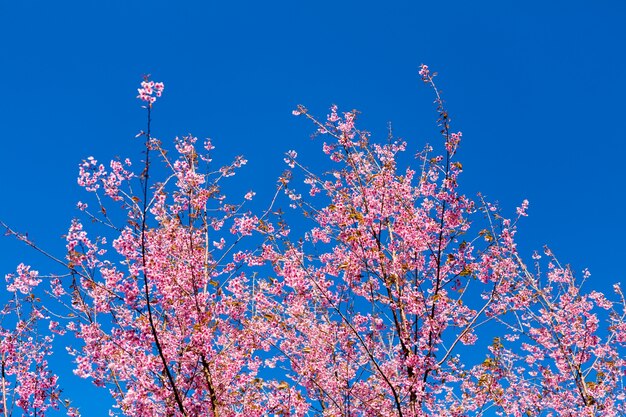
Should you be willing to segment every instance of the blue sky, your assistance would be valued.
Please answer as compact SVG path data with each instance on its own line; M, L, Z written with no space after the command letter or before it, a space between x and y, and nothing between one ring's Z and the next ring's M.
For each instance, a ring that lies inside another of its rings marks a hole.
M295 149L313 164L320 160L319 143L308 139L313 127L290 113L299 102L320 116L334 103L344 110L360 109L360 125L384 141L389 120L397 136L407 139L411 153L437 140L431 92L418 80L417 67L424 62L440 74L438 80L452 115L454 129L463 131L464 140L459 156L465 170L461 180L465 191L473 196L478 190L510 212L525 198L530 200L530 217L522 221L518 238L526 255L548 243L563 263L571 263L577 272L588 266L592 274L589 287L608 289L613 282L624 281L625 189L626 132L624 125L626 86L626 4L622 1L493 1L471 2L373 1L255 2L89 0L57 2L24 0L0 2L0 121L1 125L0 180L0 217L50 250L63 253L62 236L72 218L76 201L84 197L76 184L77 164L90 154L103 162L117 155L140 160L141 145L133 136L144 127L144 116L134 95L143 73L166 83L165 97L156 104L153 130L163 142L188 133L213 139L224 161L239 153L251 160L233 185L256 190L260 199L267 198L280 171L284 151ZM0 273L11 272L19 261L28 261L44 272L51 265L10 239L0 239Z

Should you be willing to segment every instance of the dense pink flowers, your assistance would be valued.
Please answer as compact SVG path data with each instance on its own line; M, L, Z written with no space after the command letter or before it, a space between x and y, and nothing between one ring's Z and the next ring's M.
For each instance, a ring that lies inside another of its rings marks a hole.
M137 98L148 103L150 106L154 103L159 96L160 98L164 89L164 83L151 81L149 79L149 75L144 77L144 81L141 82L141 88L138 89L138 94Z
M450 120L428 66L421 66L420 76L435 92L441 143L417 153L415 166L407 166L403 154L411 146L391 137L379 144L357 126L357 111L340 112L337 105L320 121L301 105L293 113L308 118L325 141L320 147L329 160L319 173L292 149L284 155L287 168L267 206L259 210L253 190L233 201L223 193L224 183L248 162L242 155L224 166L215 166L212 143L207 139L202 145L191 135L175 139L172 153L150 136L139 169L127 159L100 165L92 156L79 165L78 183L94 197L88 203L78 202L81 218L73 220L66 235L67 256L53 259L65 265L64 275L47 279L22 263L6 280L11 299L2 311L0 326L3 398L29 415L42 416L52 408L62 408L71 417L79 411L61 398L60 381L49 368L53 336L71 340L67 350L74 357L75 375L88 379L113 397L112 415L140 417L171 416L300 416L401 417L506 415L511 416L617 416L626 414L623 380L626 372L626 301L618 284L612 297L582 290L581 283L590 276L562 265L549 248L532 256L530 268L516 247L517 222L527 215L528 201L524 200L511 219L480 195L475 200L458 190L463 167L455 158L463 135L450 129ZM140 100L147 102L148 127L150 133L151 106L164 88L146 78L138 91ZM27 237L8 231L32 246Z
M23 294L30 294L33 288L37 286L42 281L38 277L38 272L30 269L30 266L24 265L23 263L18 265L16 274L8 274L5 278L8 283L7 288L8 291L13 292L19 291Z
M424 64L420 65L419 74L425 82L428 82L430 75L430 71L428 66Z

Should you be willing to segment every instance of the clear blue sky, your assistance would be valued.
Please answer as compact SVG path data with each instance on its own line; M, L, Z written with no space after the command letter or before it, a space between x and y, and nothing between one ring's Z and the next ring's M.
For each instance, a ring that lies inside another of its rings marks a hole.
M144 72L167 84L164 96L155 107L154 133L164 141L190 132L201 138L211 136L225 160L236 154L245 154L251 161L239 178L240 187L257 189L261 199L282 169L282 153L293 148L315 162L320 143L309 141L310 125L290 113L298 102L322 116L331 104L362 111L361 126L384 140L387 122L392 121L396 135L406 139L412 152L437 139L431 92L418 80L417 67L424 62L437 72L456 129L464 131L460 157L465 169L462 179L464 190L473 195L479 190L511 212L525 198L530 200L530 217L522 222L519 237L524 254L549 244L564 263L571 263L576 272L587 266L593 274L589 285L605 289L617 281L624 281L625 191L626 3L622 1L387 1L228 1L90 0L57 2L24 0L0 2L0 218L28 234L43 246L62 254L64 234L81 194L75 180L78 162L90 155L104 161L116 155L141 159L140 144L132 138L145 124L135 90ZM44 272L48 263L10 239L0 239L0 274L11 272L19 261L30 262ZM87 415L103 415L84 400L77 402Z

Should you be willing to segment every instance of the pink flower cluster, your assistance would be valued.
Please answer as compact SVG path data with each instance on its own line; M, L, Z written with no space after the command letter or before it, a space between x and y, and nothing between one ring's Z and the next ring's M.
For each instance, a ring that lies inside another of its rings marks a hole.
M7 290L11 292L19 291L23 294L28 294L42 281L38 277L38 272L30 269L30 267L22 263L17 266L17 274L7 274L5 278L9 284L7 286Z
M148 103L150 106L156 101L157 97L161 97L162 93L164 89L164 83L160 82L149 81L149 76L145 76L141 84L141 88L138 89L138 94L137 98Z
M422 64L421 66L420 64L419 74L424 82L429 82L430 78L430 71L428 66L424 64Z

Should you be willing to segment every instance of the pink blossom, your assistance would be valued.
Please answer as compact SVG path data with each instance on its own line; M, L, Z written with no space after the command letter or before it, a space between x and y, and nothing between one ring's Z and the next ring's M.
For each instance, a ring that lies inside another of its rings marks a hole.
M419 75L421 76L424 81L424 82L428 82L430 77L430 71L428 66L424 64L421 64L420 67L419 71Z
M38 277L38 271L31 270L29 266L20 263L17 267L17 274L7 274L5 278L8 283L7 287L7 291L14 292L18 291L23 294L28 294L42 281Z
M527 216L527 211L529 204L528 200L524 199L521 206L516 209L516 214L517 212L518 216Z
M138 89L138 94L137 98L148 103L150 107L156 101L157 97L161 97L162 93L164 89L164 84L161 82L157 82L149 81L149 76L145 76L144 79L141 83L141 88Z

